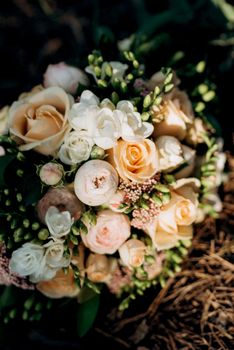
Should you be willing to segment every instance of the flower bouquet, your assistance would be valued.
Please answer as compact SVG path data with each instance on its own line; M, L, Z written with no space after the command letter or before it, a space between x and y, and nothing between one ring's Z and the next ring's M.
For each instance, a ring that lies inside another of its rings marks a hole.
M214 137L215 131L202 112L205 102L192 104L187 94L179 88L180 80L172 69L164 68L147 79L144 68L132 52L124 51L120 53L120 61L105 61L98 51L88 55L89 65L84 69L89 76L79 69L65 64L49 65L45 73L43 85L34 87L30 92L21 94L18 100L1 110L0 163L0 284L5 285L0 300L1 314L5 323L17 317L26 320L39 320L47 309L59 304L66 298L87 305L106 287L120 299L120 310L127 308L131 300L142 295L147 288L156 285L164 286L168 278L178 271L192 239L194 224L203 220L206 214L213 214L221 209L216 189L220 183L220 174L225 158L221 152L220 141ZM203 101L209 101L212 90L203 92ZM21 293L12 303L12 291ZM21 305L15 308L16 299Z

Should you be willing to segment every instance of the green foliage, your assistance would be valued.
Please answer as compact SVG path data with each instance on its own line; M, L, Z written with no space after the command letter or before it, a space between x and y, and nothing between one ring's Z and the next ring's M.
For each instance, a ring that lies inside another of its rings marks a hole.
M15 159L16 155L7 155L0 157L0 187L5 186L5 172L9 164Z
M97 315L100 303L100 295L96 294L94 297L89 300L78 306L77 317L77 331L79 336L82 337L87 333L92 326L94 322Z

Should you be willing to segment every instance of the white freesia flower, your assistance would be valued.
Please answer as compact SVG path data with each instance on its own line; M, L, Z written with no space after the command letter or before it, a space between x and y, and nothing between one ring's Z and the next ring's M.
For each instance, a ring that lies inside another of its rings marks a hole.
M112 61L108 62L103 62L101 69L101 77L99 78L104 79L105 77L105 71L108 64L112 69L112 73L111 80L117 79L119 80L123 80L124 75L127 69L128 69L128 65L126 64L122 64L121 62L115 61ZM90 65L85 68L86 73L87 73L91 74L94 78L97 83L97 79L98 80L95 73L94 66Z
M69 211L66 211L60 212L56 207L52 206L47 210L47 212L45 217L45 221L49 231L52 237L56 238L60 238L67 235L70 231L72 225L74 221Z
M96 116L95 124L94 137L95 144L104 149L104 150L109 149L115 146L118 139L121 135L121 127L120 122L121 114L119 111L115 110L113 111L107 108L102 108Z
M62 240L57 239L49 241L46 245L45 243L44 247L46 250L45 255L46 263L50 268L55 269L59 269L64 267L68 267L70 263L70 256L68 257L64 256L64 244Z
M134 107L132 103L128 101L122 100L124 101L119 101L116 108L123 113L119 114L121 123L121 137L126 141L135 141L149 137L152 133L154 129L153 125L150 123L146 122L142 122L141 118L140 113L134 111Z
M99 100L95 94L88 90L84 90L81 95L79 103L75 103L72 107L69 112L68 119L69 117L69 122L72 128L78 131L85 130L89 136L93 136L93 130L95 129L95 125L93 124L95 120L96 116L100 109L98 106L99 102Z
M83 203L93 206L97 206L105 203L113 196L117 189L118 183L118 176L116 171L112 165L105 161L101 160L90 160L81 166L77 171L74 183L74 189L77 196Z
M159 164L160 170L166 171L170 171L177 167L184 162L182 146L180 142L175 137L171 136L160 136L156 141L156 146L158 150L159 156Z
M10 260L9 267L11 271L12 272L17 274L21 276L36 276L40 275L43 270L45 266L44 252L45 252L44 248L41 246L37 244L31 243L25 243L22 247L14 251L13 250L12 256Z
M85 131L72 131L66 136L63 144L60 149L58 154L61 161L66 164L71 165L78 164L88 159L90 155L94 143L91 137L87 136L87 132Z

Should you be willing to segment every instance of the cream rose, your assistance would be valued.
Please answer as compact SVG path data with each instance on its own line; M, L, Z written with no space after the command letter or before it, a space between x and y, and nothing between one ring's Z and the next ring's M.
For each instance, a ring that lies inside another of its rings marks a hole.
M44 75L44 86L47 88L53 86L58 86L64 89L66 92L74 95L76 93L79 83L80 83L85 86L89 84L88 79L85 73L81 70L75 67L71 66L68 65L63 62L61 62L57 64L51 64L48 66L46 71Z
M78 170L75 177L74 186L75 192L78 198L84 203L91 206L97 206L105 203L113 196L117 189L118 183L118 177L117 173L113 167L107 162L102 160L90 160L81 166Z
M65 164L72 165L81 163L83 161L87 160L90 156L94 143L92 139L88 136L87 136L86 132L78 131L73 131L66 135L65 138L64 143L61 147L59 151L58 155L61 161Z
M111 277L111 272L113 268L113 263L116 264L116 259L114 258L108 258L107 256L98 254L90 254L88 257L86 264L86 270L87 276L89 280L95 283L103 283L108 281Z
M44 249L45 247L46 249L45 255L46 263L50 268L55 269L59 269L63 267L68 267L70 263L70 256L65 258L64 253L64 243L62 240L56 239L50 241L44 245Z
M63 89L58 87L51 87L28 96L18 101L14 102L9 111L9 126L10 132L16 141L20 144L19 148L21 151L25 151L33 149L38 152L45 155L55 155L57 151L62 143L64 138L70 127L67 121L68 112L72 103L71 97L69 97Z
M103 210L98 213L96 225L93 225L88 228L88 234L82 234L82 239L86 247L87 247L93 252L99 254L111 254L115 253L124 242L129 238L130 234L130 223L129 219L125 214L112 212L111 210Z
M171 171L183 163L184 160L183 156L183 152L181 143L175 137L171 136L160 136L156 141L156 146L158 150L159 158L159 170L162 171Z
M146 139L138 142L128 142L121 140L119 140L116 147L109 151L109 160L116 168L121 178L125 180L131 180L137 182L143 182L151 177L159 170L158 153L155 145L150 139Z
M173 248L179 239L190 239L192 236L193 229L192 225L196 220L198 212L197 204L194 200L196 197L195 193L192 193L192 188L188 186L184 186L177 190L180 194L173 191L171 193L171 200L160 212L158 216L155 220L146 225L145 230L150 236L157 250L161 250Z
M119 249L119 253L121 261L124 265L130 268L134 268L138 267L142 265L144 261L146 251L146 247L144 243L141 241L137 239L130 239L124 243Z

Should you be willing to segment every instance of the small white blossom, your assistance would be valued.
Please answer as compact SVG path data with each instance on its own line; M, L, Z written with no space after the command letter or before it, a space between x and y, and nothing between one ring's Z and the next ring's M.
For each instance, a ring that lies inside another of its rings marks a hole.
M55 207L51 206L48 210L45 217L45 221L47 225L49 231L52 237L56 238L60 238L67 235L70 231L72 225L74 221L69 211L65 211L61 212Z

